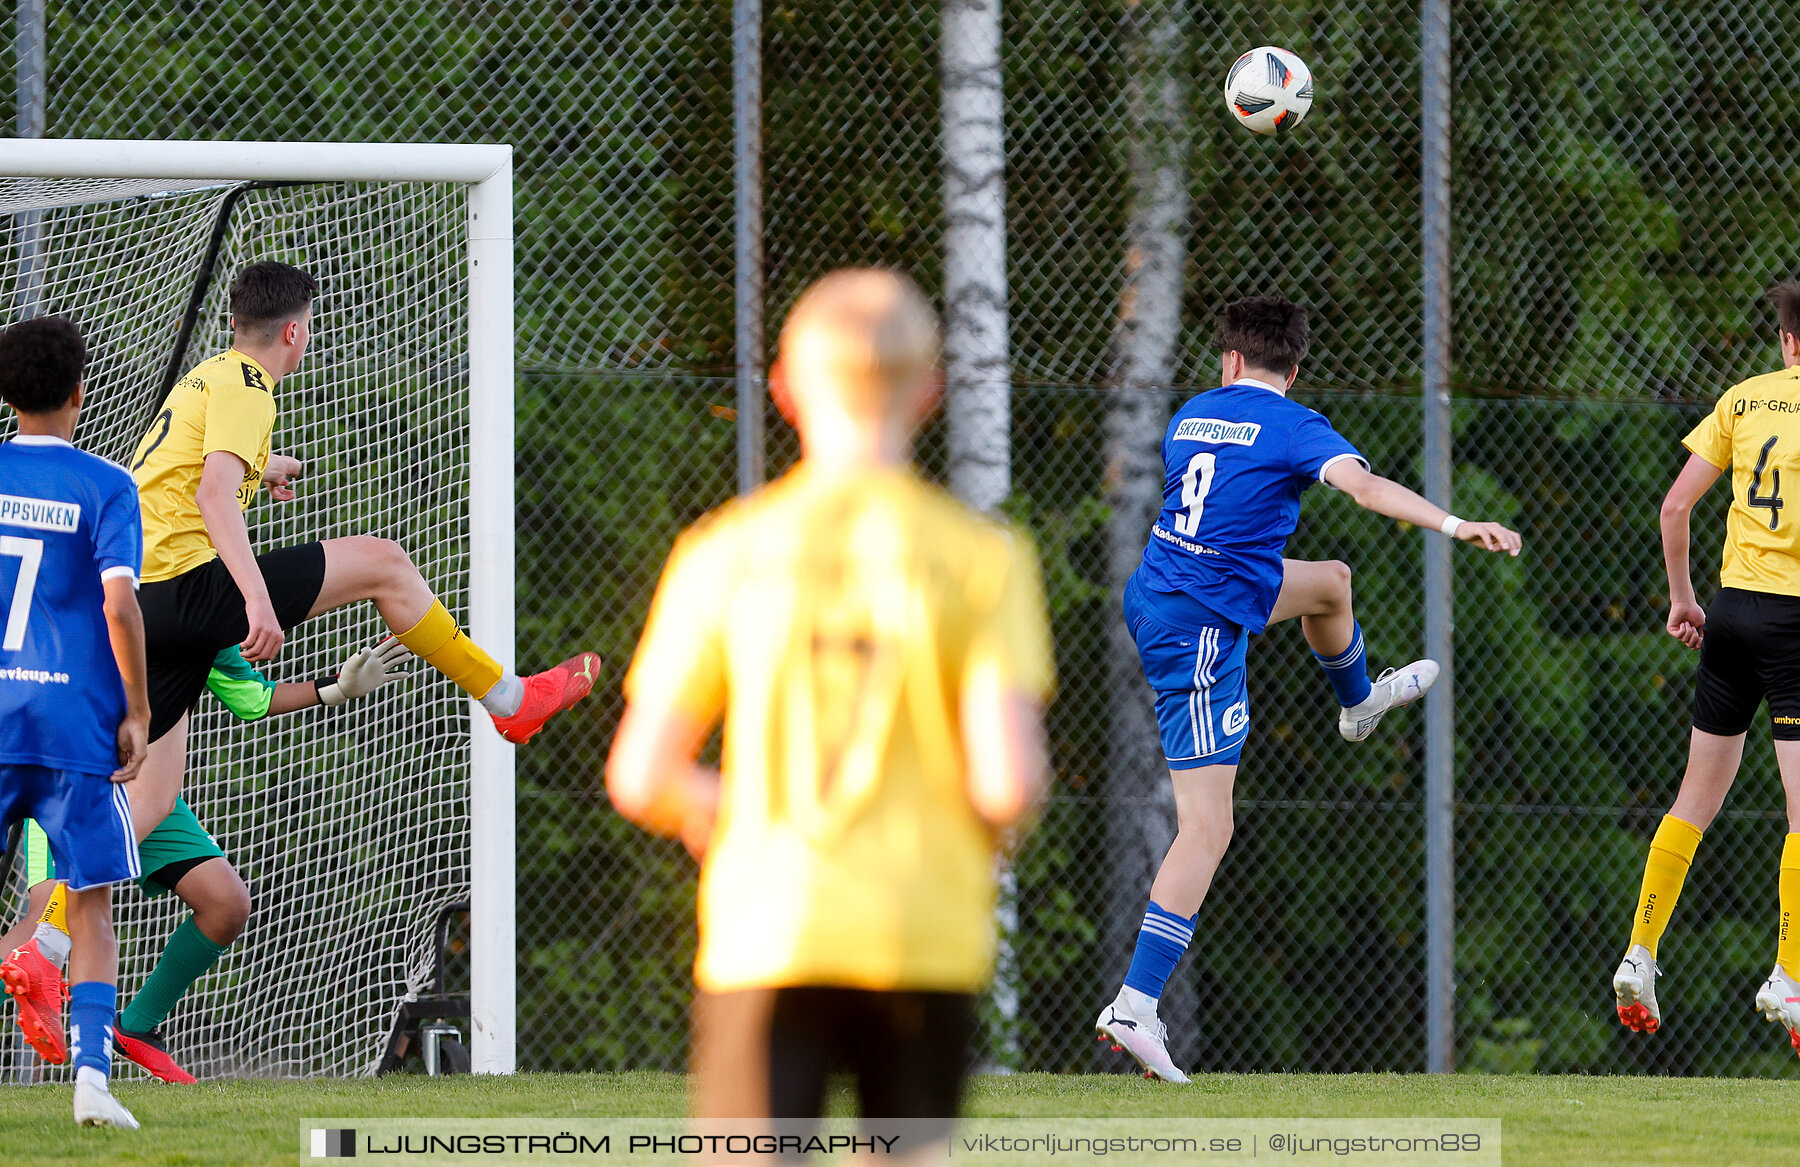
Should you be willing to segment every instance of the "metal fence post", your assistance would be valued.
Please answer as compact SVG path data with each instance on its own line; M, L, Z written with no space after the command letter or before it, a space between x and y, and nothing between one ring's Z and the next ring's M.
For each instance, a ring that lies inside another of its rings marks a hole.
M1453 587L1451 541L1427 531L1424 540L1425 653L1444 669L1426 704L1426 732L1427 1070L1436 1074L1454 1071L1454 889L1455 677L1452 654ZM1422 19L1422 185L1423 405L1424 484L1426 496L1448 510L1452 498L1451 337L1450 235L1451 219L1450 148L1450 0L1424 0Z
M22 138L43 137L47 122L46 99L46 0L18 0L15 26L17 135ZM40 269L41 211L31 210L17 215L19 235L19 272L16 313L21 318L37 315L41 295L42 274Z
M762 122L762 0L733 0L733 80L735 252L735 370L739 493L748 493L762 484L764 477L764 413L762 391L764 368L764 296Z

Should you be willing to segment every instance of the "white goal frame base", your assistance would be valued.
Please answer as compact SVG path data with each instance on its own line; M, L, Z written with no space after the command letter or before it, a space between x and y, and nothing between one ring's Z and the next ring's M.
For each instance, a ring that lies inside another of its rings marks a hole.
M461 184L468 188L468 260L470 635L503 662L513 660L515 649L514 290L511 145L41 139L0 139L0 174L23 178L337 182L423 182ZM471 1057L475 1073L510 1074L516 1070L515 763L513 751L471 700Z

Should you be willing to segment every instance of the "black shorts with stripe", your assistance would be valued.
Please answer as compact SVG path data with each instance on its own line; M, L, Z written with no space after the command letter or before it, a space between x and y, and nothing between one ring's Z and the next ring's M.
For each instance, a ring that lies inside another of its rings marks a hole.
M1719 736L1737 736L1747 731L1766 697L1775 740L1800 740L1800 598L1726 587L1720 591L1708 607L1694 701L1693 728Z
M163 737L199 699L216 656L224 648L241 643L249 632L244 597L222 561L216 558L171 579L142 583L138 596L145 626L149 697L151 709L150 741ZM305 621L321 591L325 572L323 544L315 542L275 550L256 557L278 621L285 631Z

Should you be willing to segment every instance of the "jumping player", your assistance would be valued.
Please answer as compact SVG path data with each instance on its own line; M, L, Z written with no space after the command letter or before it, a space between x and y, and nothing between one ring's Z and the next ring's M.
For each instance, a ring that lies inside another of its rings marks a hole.
M207 360L177 383L131 459L145 524L144 614L148 641L152 712L151 741L157 743L198 699L218 650L237 643L250 663L275 658L289 629L314 616L361 601L370 601L401 643L482 703L502 736L522 745L550 718L590 693L600 664L597 654L583 653L547 671L521 679L504 669L461 631L397 542L366 535L296 545L257 555L252 551L243 514L266 485L276 501L291 501L302 463L271 451L278 383L300 365L310 339L316 284L310 274L285 264L264 261L244 268L230 290L234 347ZM172 806L179 787L145 791L162 808Z
M168 1053L159 1027L188 988L215 963L246 925L251 903L246 885L184 798L178 798L172 811L140 840L140 889L148 899L172 892L192 910L115 1026L116 1050L163 1081L186 1084L196 1081ZM43 1060L58 1065L67 1059L61 1007L66 995L62 972L72 948L65 912L66 893L40 825L26 821L21 852L27 874L28 906L18 922L0 939L0 984L17 1004L17 1021L26 1039ZM354 654L333 679L275 684L243 659L235 645L220 651L206 685L236 718L246 721L359 699L402 674L391 671L411 654L392 639ZM185 751L187 718L170 734Z
M143 628L134 592L141 553L139 515L131 480L123 469L70 445L82 402L86 348L77 326L59 317L24 320L0 333L0 395L19 415L18 435L0 447L0 768L0 837L23 816L39 820L69 885L68 924L80 947L70 966L69 1011L75 1073L73 1113L77 1124L137 1129L137 1120L109 1092L112 1033L116 1007L117 949L111 921L110 885L137 877L140 867L123 784L137 777L146 755L149 714Z
M894 1149L912 1159L940 1156L970 1060L975 998L992 971L995 841L1026 814L1047 782L1040 709L1052 683L1047 623L1035 555L1025 540L924 483L907 469L913 433L936 399L937 326L916 287L895 273L859 269L826 275L800 298L782 332L775 397L800 429L804 458L784 479L707 517L682 537L668 561L627 685L629 703L608 763L608 790L618 811L656 833L680 836L702 856L692 1099L704 1127L783 1118L806 1128L823 1110L828 1074L840 1067L855 1072L864 1117L939 1120L942 1132L914 1123ZM723 768L701 767L695 757L722 715Z
M1726 392L1709 415L1683 440L1691 454L1662 503L1660 522L1670 593L1667 633L1700 652L1688 763L1674 803L1660 822L1650 846L1627 950L1613 977L1617 1014L1627 1029L1654 1034L1662 1022L1655 987L1658 947L1704 832L1720 809L1739 769L1748 729L1766 697L1777 761L1786 796L1788 826L1778 876L1779 924L1775 966L1754 999L1757 1011L1785 1028L1795 1049L1800 1051L1800 523L1784 512L1783 469L1790 487L1800 475L1800 280L1775 286L1770 295L1777 309L1782 370L1750 378ZM1690 513L1697 502L1728 468L1733 477L1719 590L1708 611L1698 604L1690 573Z
M1297 619L1341 706L1337 730L1349 742L1365 741L1385 712L1423 696L1439 674L1436 662L1420 660L1370 682L1346 564L1283 559L1284 546L1297 527L1302 493L1316 481L1338 488L1366 509L1497 551L1519 553L1520 536L1498 524L1460 520L1401 485L1371 473L1364 458L1321 414L1287 399L1310 340L1305 309L1277 297L1252 297L1226 306L1218 325L1223 387L1188 399L1170 422L1164 437L1165 499L1139 566L1125 587L1124 614L1155 697L1160 736L1175 792L1178 833L1157 873L1125 983L1095 1022L1099 1037L1130 1054L1151 1077L1180 1084L1189 1080L1168 1056L1166 1027L1156 1014L1162 990L1192 938L1198 912L1232 834L1234 782L1250 723L1245 664L1248 639L1273 623Z
M242 270L230 290L234 347L205 361L177 383L141 440L131 461L145 524L145 580L141 594L147 640L151 713L150 758L132 801L140 833L162 821L176 806L185 759L184 740L174 730L199 698L218 651L236 643L250 663L274 659L291 627L323 613L368 599L400 643L482 703L503 738L521 745L591 691L602 662L596 653L582 653L545 672L521 678L504 669L462 632L397 542L365 535L297 545L255 555L243 515L265 485L276 501L291 501L302 463L271 451L277 388L300 365L310 341L316 283L308 273L286 264L260 261ZM181 963L191 967L206 960L206 947L196 942ZM129 1045L161 1063L152 1046Z

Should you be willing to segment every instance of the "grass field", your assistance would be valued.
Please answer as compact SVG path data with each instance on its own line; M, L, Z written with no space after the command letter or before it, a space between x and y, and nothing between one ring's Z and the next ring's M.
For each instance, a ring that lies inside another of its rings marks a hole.
M1521 1076L1227 1075L1201 1077L1184 1089L1129 1077L1025 1075L976 1081L969 1112L989 1117L1398 1118L1427 1116L1500 1118L1506 1164L1705 1164L1800 1164L1800 1083L1748 1080ZM375 1081L224 1082L177 1088L141 1083L121 1083L118 1093L145 1125L139 1133L79 1130L71 1125L67 1086L0 1088L0 1164L162 1164L188 1166L296 1163L296 1131L310 1117L595 1118L680 1115L686 1083L678 1074L636 1073L609 1075L522 1075L509 1079L401 1077Z

